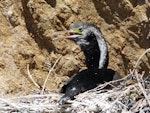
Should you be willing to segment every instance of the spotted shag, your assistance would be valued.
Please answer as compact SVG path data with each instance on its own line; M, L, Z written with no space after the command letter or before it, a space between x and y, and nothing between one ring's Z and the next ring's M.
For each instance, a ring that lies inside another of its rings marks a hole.
M62 93L66 94L60 99L58 103L61 104L65 103L66 101L70 99L74 99L74 96L78 95L78 94L94 88L99 84L113 80L114 77L120 77L120 75L115 73L115 71L111 69L107 69L108 63L108 48L105 40L99 28L96 26L92 24L83 22L77 22L71 26L70 30L64 32L66 33L70 33L70 35L68 36L56 38L55 39L61 39L67 38L74 41L77 45L79 45L81 49L84 53L86 60L87 69L84 70L74 75L61 89L61 93ZM61 33L65 33L63 32L57 32L58 34Z

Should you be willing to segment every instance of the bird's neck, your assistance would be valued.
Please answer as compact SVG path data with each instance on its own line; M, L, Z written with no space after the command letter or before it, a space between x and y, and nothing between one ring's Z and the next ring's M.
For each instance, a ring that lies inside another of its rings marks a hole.
M100 54L99 63L99 68L98 66L99 69L103 68L107 68L108 64L108 58L109 60L108 53L108 48L105 40L102 34L98 29L95 33L95 30L94 33L96 37L97 42L99 47Z
M103 68L107 68L108 64L108 50L107 45L104 38L103 37L99 30L95 31L97 30L93 30L94 35L93 37L91 36L88 37L91 39L89 44L86 46L84 46L80 45L80 46L84 53L86 58L86 64L88 68L97 68L101 69Z

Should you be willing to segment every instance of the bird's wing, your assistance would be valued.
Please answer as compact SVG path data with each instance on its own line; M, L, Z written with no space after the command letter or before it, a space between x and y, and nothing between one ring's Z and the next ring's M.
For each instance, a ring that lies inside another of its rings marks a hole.
M70 82L71 80L72 82L72 80L76 75L75 73L62 87L60 91L60 93L65 93L66 91L66 89L68 85Z

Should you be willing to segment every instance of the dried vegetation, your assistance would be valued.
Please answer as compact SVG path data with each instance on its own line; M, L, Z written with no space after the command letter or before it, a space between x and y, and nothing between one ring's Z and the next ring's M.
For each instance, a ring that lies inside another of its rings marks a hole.
M144 55L149 53L150 52L150 48L149 48L141 55L135 64L134 67L126 77L119 80L109 82L100 85L94 89L91 90L78 95L75 100L71 100L66 103L66 104L62 105L58 105L57 102L60 98L61 96L59 93L46 91L44 87L47 81L47 79L59 61L61 57L61 56L58 58L52 68L50 69L46 79L44 83L43 88L41 88L41 92L35 92L31 95L16 97L4 99L5 98L0 98L0 111L2 112L23 113L21 112L42 113L59 113L63 112L80 113L95 113L99 112L104 113L149 113L150 111L150 73L144 77L146 73L138 73L137 69L136 68L140 61ZM31 80L32 79L33 83L36 85L35 81L33 79L28 69L28 73ZM105 87L109 85L110 87L111 85L111 89L105 89ZM118 85L116 86L113 84L117 83Z

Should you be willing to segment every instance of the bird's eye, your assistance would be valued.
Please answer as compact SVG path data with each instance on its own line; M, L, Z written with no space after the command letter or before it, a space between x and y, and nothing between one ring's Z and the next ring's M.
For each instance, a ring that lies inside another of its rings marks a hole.
M79 28L79 31L82 32L82 28Z

